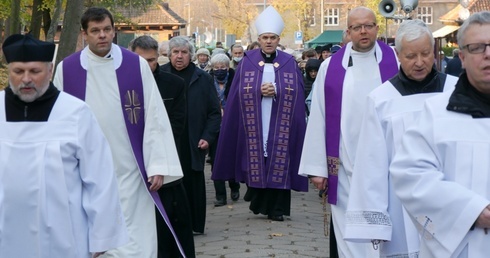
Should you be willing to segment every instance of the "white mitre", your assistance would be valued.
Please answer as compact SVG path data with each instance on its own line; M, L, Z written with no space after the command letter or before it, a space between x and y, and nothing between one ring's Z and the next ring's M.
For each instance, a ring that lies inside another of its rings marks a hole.
M282 18L278 12L271 6L269 6L258 16L255 22L256 30L257 28L257 34L260 35L264 33L273 33L280 36L284 28L284 22Z

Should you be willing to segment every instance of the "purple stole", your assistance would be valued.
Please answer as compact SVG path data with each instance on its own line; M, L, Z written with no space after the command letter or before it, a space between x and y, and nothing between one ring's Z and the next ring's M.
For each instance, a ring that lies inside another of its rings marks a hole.
M328 188L327 195L328 203L333 204L337 204L338 170L340 165L339 150L341 127L341 118L342 92L346 70L342 65L342 61L347 47L342 47L336 54L332 56L326 73L325 86L325 113L326 129L326 144L328 175ZM378 41L378 44L382 52L382 59L379 63L379 67L382 83L396 75L398 71L398 65L393 51L391 47L382 42Z
M144 98L142 80L140 69L139 56L123 48L121 48L123 62L121 62L121 66L116 70L116 74L119 88L122 109L128 134L131 144L134 156L137 162L142 179L148 192L171 232L182 255L185 257L183 249L175 233L163 206L157 191L150 191L149 188L148 178L144 164L143 151L143 139L145 122L144 121ZM80 51L64 59L63 64L63 79L64 91L82 100L85 100L86 85L87 79L87 72L81 65L80 57L82 52Z
M300 79L296 70L287 68L289 56L278 52L273 64L275 73L276 95L272 108L267 150L268 155L264 163L264 155L261 118L262 114L261 106L262 96L260 88L265 64L259 50L247 54L250 59L246 59L237 72L239 81L238 88L240 107L243 112L242 116L246 140L246 162L246 171L249 171L247 180L250 187L259 188L291 189L291 174L289 148L295 148L289 144L290 136L290 128L293 122L295 106L302 90L298 87Z

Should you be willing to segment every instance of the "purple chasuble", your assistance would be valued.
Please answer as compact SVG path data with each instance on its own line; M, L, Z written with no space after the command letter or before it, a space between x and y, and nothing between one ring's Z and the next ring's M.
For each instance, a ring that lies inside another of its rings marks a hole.
M149 188L148 178L144 164L143 150L144 120L144 98L142 80L140 68L139 56L123 48L121 48L123 62L121 62L121 66L116 70L116 74L120 93L121 106L128 134L131 144L134 156L137 162L141 176L147 190L156 206L170 230L174 238L182 256L185 257L183 249L175 233L163 206L157 191L150 191ZM63 85L64 91L82 100L85 100L86 85L87 79L87 72L81 65L80 57L82 52L78 51L63 60Z
M264 68L264 60L259 50L248 51L237 68L227 103L227 108L224 114L213 171L213 179L224 180L234 179L238 181L245 182L251 187L258 188L289 189L300 191L307 191L308 187L307 178L298 175L299 163L306 125L305 114L303 78L293 57L278 50L277 55L272 64L275 72L276 95L273 101L271 113L271 118L267 143L267 158L264 157L262 126L262 111L261 104L262 100L261 87Z
M339 149L341 129L341 117L342 95L344 81L346 70L343 66L342 62L346 49L344 46L336 54L332 56L326 73L325 88L325 113L326 129L326 144L328 175L328 189L327 194L328 203L333 204L337 204L338 172L340 164L339 155ZM394 53L391 47L380 41L377 42L382 52L382 60L378 63L381 76L381 84L396 75L398 71L398 64Z

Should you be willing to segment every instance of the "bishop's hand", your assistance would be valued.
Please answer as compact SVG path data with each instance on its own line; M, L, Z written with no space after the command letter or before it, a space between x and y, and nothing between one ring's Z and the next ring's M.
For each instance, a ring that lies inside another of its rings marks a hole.
M270 83L265 83L261 85L261 92L264 97L271 97L275 96L275 88L273 84L273 83L268 82Z

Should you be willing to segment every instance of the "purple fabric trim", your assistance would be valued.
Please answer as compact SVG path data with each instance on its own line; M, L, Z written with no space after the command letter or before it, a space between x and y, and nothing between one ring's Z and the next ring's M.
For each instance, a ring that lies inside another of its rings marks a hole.
M274 63L276 90L276 96L272 106L267 149L268 156L264 163L264 157L262 133L262 116L261 103L262 97L260 89L263 73L263 66L258 65L263 59L259 51L256 56L249 57L252 61L246 63L245 71L239 78L238 88L240 107L243 112L242 122L244 126L246 150L244 154L247 160L248 182L249 186L257 188L291 189L292 173L297 173L296 169L292 169L290 160L291 149L297 146L291 146L292 124L302 122L294 120L298 116L297 112L304 114L304 105L297 106L303 98L302 79L296 71L296 67L288 67L289 56L281 53L275 58Z
M346 50L345 46L332 56L326 73L325 88L325 99L326 145L328 173L328 190L327 194L328 203L333 204L337 203L338 176L338 172L340 165L339 154L339 150L341 127L341 117L342 95L343 86L346 70L341 64ZM379 69L381 76L382 83L391 78L398 72L398 67L395 55L391 47L380 41L377 42L382 52L382 59L379 63Z
M140 70L139 56L121 47L123 61L120 66L116 71L122 108L126 126L135 158L139 167L140 174L148 192L171 232L182 256L185 257L185 253L165 211L157 191L150 191L149 188L148 178L144 164L143 149L144 128L145 124L144 119L144 97L141 73L136 71ZM78 52L66 58L63 62L63 67L64 91L84 101L85 99L87 71L81 65L80 58L81 52Z

